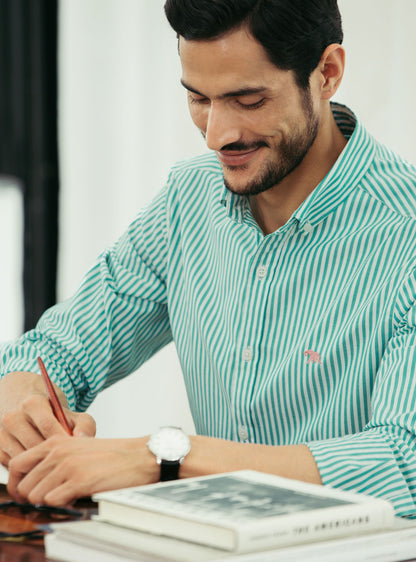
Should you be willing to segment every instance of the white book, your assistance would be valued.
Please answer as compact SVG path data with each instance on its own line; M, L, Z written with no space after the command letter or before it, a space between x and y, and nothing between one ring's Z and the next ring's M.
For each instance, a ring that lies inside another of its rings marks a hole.
M253 471L238 471L229 473L192 478L96 494L93 499L99 503L98 516L100 520L118 525L160 535L168 536L234 552L246 552L338 537L392 527L394 518L393 507L389 502L376 498Z
M58 523L51 525L53 532L45 536L45 551L48 559L66 562L120 562L132 560L139 562L301 562L352 562L396 562L413 558L416 551L416 521L410 521L397 519L392 530L386 531L377 531L367 534L269 550L246 554L237 554L167 537L163 537L137 531L98 521L82 521Z

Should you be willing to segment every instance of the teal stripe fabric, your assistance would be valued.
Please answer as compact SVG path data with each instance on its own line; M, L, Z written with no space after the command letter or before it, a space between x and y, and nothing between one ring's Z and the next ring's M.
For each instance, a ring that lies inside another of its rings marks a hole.
M37 371L36 356L41 353L54 380L64 389L73 408L86 409L99 391L136 370L149 357L173 339L179 356L197 433L235 440L279 445L305 442L313 453L324 483L350 490L362 491L392 500L398 515L415 515L416 479L416 267L416 170L373 139L347 108L333 103L333 113L349 142L330 172L281 229L265 237L254 220L247 199L228 192L224 186L220 166L213 153L174 166L164 189L137 217L117 243L101 255L86 276L76 296L45 313L36 329L2 349L1 373L22 369Z

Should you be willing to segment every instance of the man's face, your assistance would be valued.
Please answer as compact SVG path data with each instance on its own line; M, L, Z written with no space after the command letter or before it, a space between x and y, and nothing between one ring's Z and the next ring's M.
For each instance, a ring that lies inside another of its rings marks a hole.
M267 190L276 185L300 164L314 141L319 129L319 109L315 108L310 90L303 91L297 86L293 72L281 70L271 63L261 45L243 28L217 39L206 41L190 41L180 38L179 47L182 69L182 82L188 92L188 101L192 119L203 135L209 148L215 151L222 166L225 183L229 190L239 194L254 195Z

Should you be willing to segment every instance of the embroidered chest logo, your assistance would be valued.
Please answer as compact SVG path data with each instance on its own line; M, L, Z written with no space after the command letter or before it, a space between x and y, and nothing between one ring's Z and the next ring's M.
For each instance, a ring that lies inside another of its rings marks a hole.
M307 363L317 363L322 364L322 361L320 356L318 352L311 350L305 350L302 354L306 357L308 357L308 359Z

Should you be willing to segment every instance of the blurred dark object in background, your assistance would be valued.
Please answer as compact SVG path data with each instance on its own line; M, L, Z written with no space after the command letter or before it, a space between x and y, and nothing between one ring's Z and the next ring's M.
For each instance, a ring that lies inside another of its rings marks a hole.
M58 204L59 180L57 119L57 0L0 0L0 174L17 178L23 190L24 236L23 282L24 304L24 330L32 329L43 311L56 302L56 281L58 234Z

